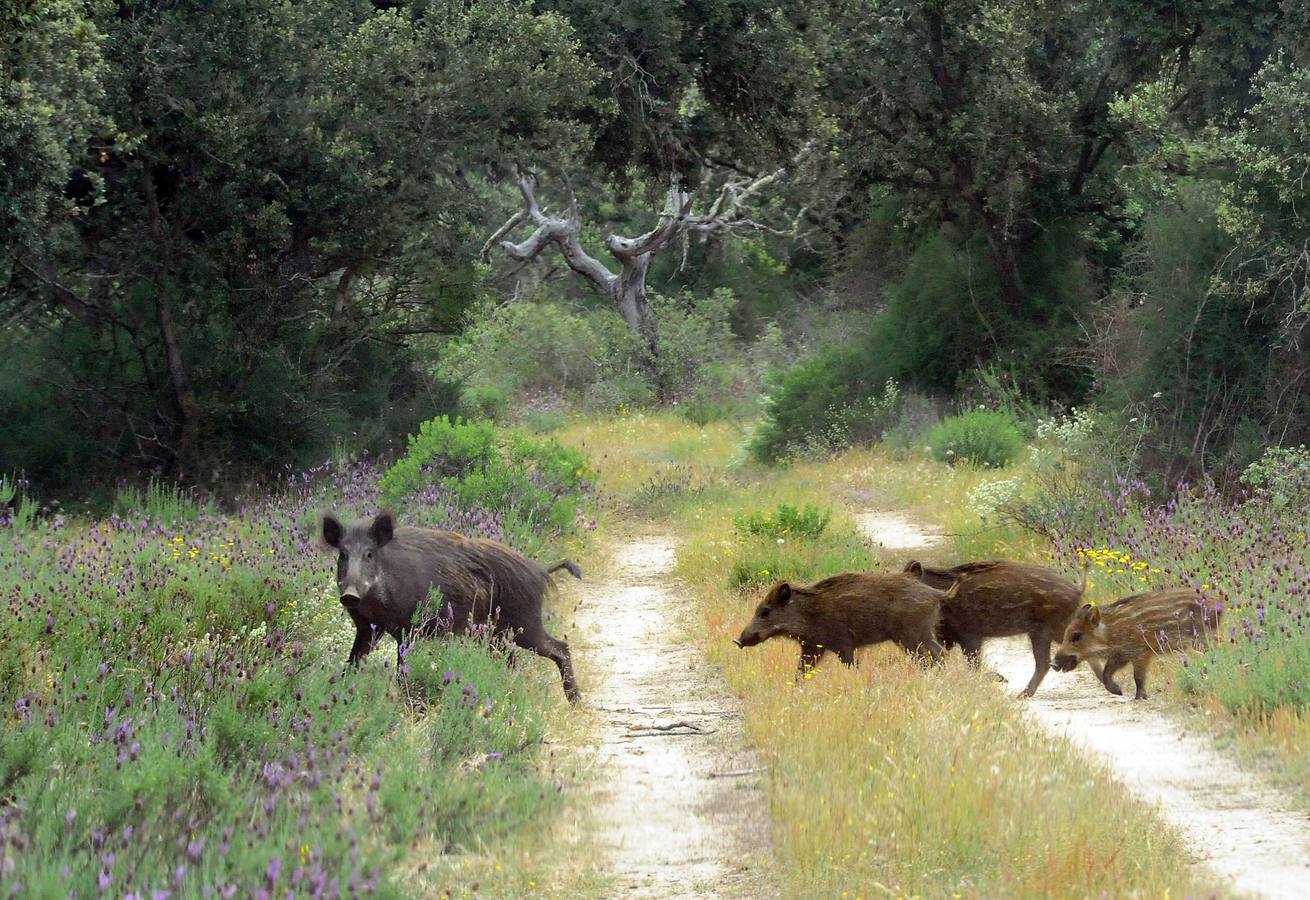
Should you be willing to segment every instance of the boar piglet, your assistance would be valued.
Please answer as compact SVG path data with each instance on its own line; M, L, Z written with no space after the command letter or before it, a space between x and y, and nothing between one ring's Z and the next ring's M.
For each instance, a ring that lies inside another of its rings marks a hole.
M1085 568L1083 586L1074 584L1054 569L1033 564L1005 561L978 561L947 568L937 568L910 561L904 571L941 590L957 586L953 595L943 601L938 633L941 644L946 650L958 644L973 667L980 667L981 648L985 639L1022 634L1029 636L1036 670L1019 696L1033 696L1051 666L1051 646L1064 635L1065 627L1081 602L1086 576Z
M1147 670L1154 656L1204 646L1219 624L1223 607L1212 599L1193 589L1171 589L1130 596L1107 606L1084 605L1074 615L1067 627L1053 664L1058 671L1072 671L1082 659L1087 661L1107 690L1121 696L1122 690L1112 676L1126 664L1131 663L1136 687L1135 699L1144 699Z
M356 636L347 661L354 666L361 662L384 632L403 645L412 632L425 637L440 631L466 634L471 626L489 625L493 633L553 661L559 669L566 695L572 703L579 699L568 645L546 633L542 619L543 602L554 572L563 568L581 579L580 569L567 559L547 568L499 543L435 529L396 526L393 514L385 511L370 520L361 520L346 527L330 513L322 518L322 535L326 544L338 551L337 585L341 604L356 626ZM413 616L435 588L441 592L440 609L416 623Z
M942 651L934 635L943 594L905 574L871 574L849 573L832 576L813 585L794 587L785 581L773 586L735 643L744 649L774 637L788 637L800 642L800 674L816 664L825 651L834 651L845 665L854 665L854 649L890 640L922 658L925 653L939 661Z

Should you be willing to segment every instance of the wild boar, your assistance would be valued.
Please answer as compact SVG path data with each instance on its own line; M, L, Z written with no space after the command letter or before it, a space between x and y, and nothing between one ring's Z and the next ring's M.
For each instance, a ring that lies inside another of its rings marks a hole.
M948 568L926 566L911 560L903 570L939 590L946 590L956 583L959 588L942 603L938 637L946 650L958 644L973 667L981 665L981 648L985 639L1022 634L1029 636L1036 670L1019 696L1033 696L1051 666L1051 645L1062 637L1065 627L1080 604L1086 582L1086 570L1081 588L1051 568L1027 563L1003 561L979 561Z
M873 574L847 573L829 577L811 586L793 586L786 582L775 584L735 642L740 647L750 647L774 637L790 637L800 642L800 674L814 666L826 651L833 651L847 666L854 664L854 649L890 640L917 656L930 655L934 661L941 659L941 648L934 636L942 593L905 574Z
M1122 690L1112 677L1127 663L1132 663L1137 700L1146 699L1146 675L1153 656L1206 645L1210 634L1217 630L1223 607L1206 595L1191 588L1178 588L1133 595L1106 606L1083 605L1073 616L1067 627L1053 664L1058 671L1071 671L1083 660L1087 660L1098 678L1112 694L1122 695ZM1104 663L1098 672L1097 661Z
M356 626L356 636L347 663L359 665L383 633L391 635L402 646L412 632L427 637L439 631L466 634L471 626L488 625L492 632L553 661L559 669L566 695L571 703L580 700L567 644L547 634L542 621L543 602L554 572L564 568L579 579L582 572L571 560L563 560L547 568L494 541L465 537L453 532L417 527L396 527L393 513L384 511L371 520L360 520L345 528L331 513L322 517L323 542L338 551L337 582L340 602ZM441 592L440 608L416 623L413 618L435 587Z

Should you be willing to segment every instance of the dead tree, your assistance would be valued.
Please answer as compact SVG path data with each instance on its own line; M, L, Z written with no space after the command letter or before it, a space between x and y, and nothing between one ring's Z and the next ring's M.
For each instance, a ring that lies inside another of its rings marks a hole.
M523 262L534 259L553 243L571 270L592 283L611 303L642 341L652 364L658 356L656 321L647 296L646 280L652 257L679 239L703 241L714 235L761 233L798 239L807 208L799 209L789 229L779 229L751 218L746 212L764 190L779 181L808 155L813 145L807 145L791 161L771 172L755 176L727 175L706 213L694 214L692 196L676 184L670 191L656 227L634 238L609 233L603 243L617 265L617 271L588 253L580 244L581 224L576 197L569 186L569 205L564 215L549 215L537 201L535 190L536 176L519 166L517 180L524 206L489 238L481 250L484 260L497 240L512 259ZM504 239L523 223L531 223L535 230L520 243Z

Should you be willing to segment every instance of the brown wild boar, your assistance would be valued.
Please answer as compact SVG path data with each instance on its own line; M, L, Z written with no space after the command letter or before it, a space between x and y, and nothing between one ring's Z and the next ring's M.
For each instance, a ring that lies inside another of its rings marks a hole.
M1133 595L1106 606L1083 605L1074 615L1067 627L1053 664L1058 671L1071 671L1083 660L1087 660L1106 689L1116 695L1122 695L1122 690L1112 677L1125 664L1132 663L1136 688L1135 699L1146 699L1145 683L1150 662L1155 655L1206 645L1209 636L1218 626L1222 611L1221 604L1193 589L1180 588ZM1098 671L1097 661L1104 663Z
M935 661L941 659L941 649L934 636L942 593L904 574L870 574L848 573L830 577L813 585L793 587L785 581L773 586L735 643L744 649L774 637L790 637L800 642L800 674L814 666L826 651L834 651L845 665L853 665L855 648L891 640L920 658L927 652Z
M979 561L948 568L926 566L911 560L903 570L942 591L958 584L955 593L942 603L938 636L944 649L959 645L973 667L981 665L980 650L985 639L1022 634L1029 635L1036 670L1019 696L1033 696L1051 666L1051 645L1062 637L1065 627L1081 602L1085 581L1081 588L1052 568L1026 563L1003 561Z
M509 638L515 644L552 660L558 667L566 695L572 703L580 699L567 644L547 634L542 621L543 600L551 583L550 574L562 568L581 579L580 569L568 559L546 568L499 543L428 528L396 527L393 514L384 510L372 520L361 520L345 527L330 513L322 518L322 535L325 543L339 552L337 575L340 602L356 626L356 636L347 661L354 666L361 662L384 632L394 637L402 647L412 632L425 637L442 630L464 635L474 625L489 625L494 634ZM440 608L417 623L413 618L434 587L441 592Z

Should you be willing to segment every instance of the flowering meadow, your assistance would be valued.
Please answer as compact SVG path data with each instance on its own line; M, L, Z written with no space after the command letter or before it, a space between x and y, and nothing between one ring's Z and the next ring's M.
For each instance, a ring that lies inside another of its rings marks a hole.
M1089 559L1095 580L1118 596L1171 587L1191 587L1214 596L1224 610L1217 639L1199 660L1183 658L1178 680L1183 690L1213 692L1229 712L1267 713L1284 706L1305 709L1310 702L1310 512L1304 506L1279 503L1265 491L1253 491L1235 499L1220 496L1212 486L1183 488L1166 502L1155 502L1141 482L1125 481L1051 532L1056 557L1073 569Z
M0 896L146 897L404 895L404 884L388 875L415 841L440 850L506 833L555 804L560 787L545 782L531 764L547 712L560 704L554 673L528 663L511 669L485 639L463 638L421 642L409 651L400 680L389 640L357 671L343 671L353 631L335 599L332 558L318 547L317 513L330 508L347 517L376 512L383 467L366 458L288 474L266 495L235 502L228 513L165 490L127 496L108 517L89 521L49 516L0 527ZM401 521L503 539L505 510L466 502L444 483L417 484L396 506Z

